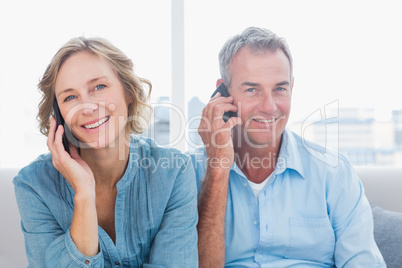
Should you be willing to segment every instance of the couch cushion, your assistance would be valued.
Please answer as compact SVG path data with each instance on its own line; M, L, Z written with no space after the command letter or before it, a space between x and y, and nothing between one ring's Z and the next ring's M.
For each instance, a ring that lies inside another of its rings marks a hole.
M402 213L386 210L376 205L372 205L373 218L374 222L374 236L377 244L381 252L386 263L388 268L400 268L402 263Z

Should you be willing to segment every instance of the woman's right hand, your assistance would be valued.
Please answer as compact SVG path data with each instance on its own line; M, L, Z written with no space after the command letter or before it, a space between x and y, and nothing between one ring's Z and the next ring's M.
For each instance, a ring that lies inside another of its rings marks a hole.
M52 118L51 119L50 127L47 141L47 145L52 155L53 164L56 169L64 176L73 188L76 194L80 192L95 192L95 183L94 176L92 171L85 161L79 156L77 148L74 146L70 146L70 154L66 152L63 146L62 140L62 136L64 132L64 127L60 125L57 129L56 119Z
M75 200L73 216L70 229L71 238L80 252L86 256L94 256L99 253L98 224L96 206L96 202L95 179L92 171L85 161L79 155L76 146L70 146L70 155L65 150L62 141L62 136L65 129L61 125L57 128L56 120L52 117L50 127L48 138L47 145L52 155L53 163L54 167L63 175L73 188L75 193L74 200Z

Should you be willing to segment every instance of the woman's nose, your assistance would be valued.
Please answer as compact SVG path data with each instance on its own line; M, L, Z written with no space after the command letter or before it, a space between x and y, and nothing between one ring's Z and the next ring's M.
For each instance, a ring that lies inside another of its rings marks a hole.
M77 116L80 115L89 116L93 116L94 112L95 114L99 108L98 104L97 104L93 102L85 102L83 101L71 108L68 112L65 119L67 122L71 122L72 118Z
M81 114L86 115L91 115L95 112L97 111L99 106L95 103L91 102L84 102L79 104L79 106L80 106L78 110L79 110Z

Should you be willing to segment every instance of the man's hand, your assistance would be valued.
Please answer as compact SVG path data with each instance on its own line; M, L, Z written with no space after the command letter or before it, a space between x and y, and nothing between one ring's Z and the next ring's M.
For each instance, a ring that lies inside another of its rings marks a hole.
M234 155L233 142L231 136L231 131L233 127L242 123L240 117L232 117L225 123L222 117L225 111L230 111L237 112L237 107L233 104L233 97L222 97L219 93L214 96L203 110L203 116L198 130L206 148L207 160L206 174L200 191L198 211L199 212L198 235L199 267L223 267L225 262L225 234L224 229L228 187L230 169L234 160Z
M198 130L199 135L200 135L205 146L208 159L208 163L207 170L210 171L216 170L217 171L224 169L229 170L234 160L233 142L231 136L231 131L234 126L242 124L240 117L232 117L225 123L222 117L223 117L224 112L231 111L236 112L238 108L233 103L233 97L221 97L220 92L215 96L214 96L203 110L202 117Z

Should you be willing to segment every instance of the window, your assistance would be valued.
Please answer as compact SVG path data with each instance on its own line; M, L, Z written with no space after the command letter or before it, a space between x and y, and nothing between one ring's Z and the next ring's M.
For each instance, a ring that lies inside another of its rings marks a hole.
M171 27L170 2L162 0L154 1L116 1L112 3L108 1L80 1L76 0L65 2L47 0L27 1L4 1L0 3L0 33L1 37L0 48L0 90L3 96L0 100L0 167L22 167L35 159L40 154L47 152L46 137L39 133L36 117L40 96L37 85L51 58L63 44L67 42L70 38L83 35L88 37L99 36L107 39L128 55L133 61L137 75L150 79L154 88L154 95L169 95L171 90Z
M397 33L402 22L397 1L376 2L372 1L321 1L317 0L301 1L294 0L286 1L209 1L185 3L186 79L185 84L187 101L199 101L206 103L214 89L216 80L219 76L218 63L218 54L221 47L229 37L238 33L249 26L267 27L286 39L293 54L295 83L293 90L292 109L289 127L307 138L346 154L355 165L402 165L401 137L401 124L402 104L398 97L400 88L396 81L402 71L402 37ZM313 125L308 123L312 119L317 120Z
M112 4L108 1L71 1L63 4L53 1L10 1L0 4L0 32L2 39L0 46L0 88L3 97L0 101L0 167L20 167L27 164L40 154L47 152L46 139L39 133L36 119L37 107L40 96L36 86L51 58L60 46L73 36L100 36L108 39L127 54L133 60L138 74L151 80L153 84L152 102L155 108L155 114L164 115L154 119L162 124L151 130L151 137L162 133L161 144L186 149L201 142L196 134L197 120L204 104L208 102L219 74L217 55L224 42L231 36L252 25L269 28L287 39L294 58L295 85L293 89L293 103L289 126L297 132L326 145L336 146L357 164L401 164L401 103L398 97L400 88L397 83L401 72L402 52L402 37L398 34L402 23L398 1L375 2L371 1L338 1L332 2L312 0L267 1L263 0L237 1L224 0L186 1L182 0L128 1L117 1ZM175 80L172 65L172 27L182 27L182 54L173 56L182 58L182 80ZM174 127L176 135L186 135L185 144L171 144L176 137L165 138ZM173 125L177 120L166 122L166 113L175 113L184 120L178 128ZM306 124L309 120L318 118L318 124ZM352 138L359 141L357 148L353 148ZM329 107L333 111L330 119L326 113ZM181 20L183 25L171 23L177 19ZM188 132L183 134L182 128Z

